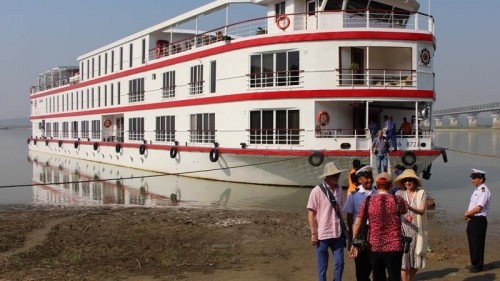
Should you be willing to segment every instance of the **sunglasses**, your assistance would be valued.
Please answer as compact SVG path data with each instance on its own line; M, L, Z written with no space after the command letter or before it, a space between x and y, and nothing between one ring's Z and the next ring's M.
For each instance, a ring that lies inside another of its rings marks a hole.
M405 183L409 182L413 183L416 181L413 179L403 179L402 182Z

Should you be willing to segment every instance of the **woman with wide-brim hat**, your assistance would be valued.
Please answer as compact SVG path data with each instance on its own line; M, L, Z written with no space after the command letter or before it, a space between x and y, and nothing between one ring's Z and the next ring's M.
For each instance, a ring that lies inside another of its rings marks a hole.
M405 236L411 236L412 240L409 252L403 255L401 274L402 281L409 281L413 279L419 269L425 267L428 237L427 236L427 229L426 204L427 194L422 188L422 182L419 176L411 169L405 169L395 180L395 184L402 188L395 194L402 197L408 205L408 212L403 218L402 228Z

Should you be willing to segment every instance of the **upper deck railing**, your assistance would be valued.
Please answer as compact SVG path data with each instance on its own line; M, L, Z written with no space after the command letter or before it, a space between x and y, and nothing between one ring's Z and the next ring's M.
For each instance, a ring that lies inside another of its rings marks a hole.
M434 20L432 16L421 13L395 13L390 11L358 10L351 11L320 11L313 13L286 14L281 17L271 16L244 21L220 27L194 36L189 38L173 42L163 41L167 43L149 50L148 59L153 61L213 44L224 44L232 41L255 36L269 36L286 34L290 32L321 31L330 31L350 29L387 29L404 32L415 31L434 34ZM48 84L31 87L31 94L50 89L80 82L78 76L71 79L61 79ZM170 30L175 34L175 29Z

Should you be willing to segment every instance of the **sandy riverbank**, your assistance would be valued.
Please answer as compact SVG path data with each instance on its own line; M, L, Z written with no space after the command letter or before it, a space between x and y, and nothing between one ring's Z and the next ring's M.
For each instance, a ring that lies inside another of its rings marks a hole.
M315 280L316 273L314 252L308 241L309 235L305 212L257 211L170 208L164 209L92 207L88 208L36 207L17 206L0 209L0 280L212 280L216 281L251 280L267 281L276 280ZM434 215L430 215L430 246L433 250L428 257L427 268L417 274L418 280L496 280L500 272L500 261L496 252L500 247L500 238L488 236L485 272L473 274L464 269L468 262L467 242L465 236L465 224L457 220L444 220ZM346 255L345 280L354 280L354 262Z

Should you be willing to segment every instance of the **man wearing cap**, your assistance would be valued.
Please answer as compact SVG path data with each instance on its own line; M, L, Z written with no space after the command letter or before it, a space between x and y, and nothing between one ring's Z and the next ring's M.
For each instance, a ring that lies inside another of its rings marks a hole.
M326 281L326 274L328 266L329 255L328 251L329 247L333 253L335 265L334 272L334 280L341 281L344 268L344 252L345 242L342 236L342 230L339 217L342 214L337 214L336 210L340 210L344 203L344 193L339 183L340 174L346 170L339 170L333 162L325 164L324 172L319 178L324 178L324 182L311 190L307 206L308 212L308 218L311 234L311 243L316 249L318 277L318 281ZM330 200L322 189L322 187L330 190L336 201L338 208L334 208Z
M373 186L373 173L372 175L373 168L369 166L366 166L359 169L356 173L359 185L356 190L348 194L347 200L343 210L347 215L347 225L352 230L354 219L358 214L361 205L367 197L376 193L376 190ZM367 251L364 251L359 253L357 257L355 257L356 277L358 281L363 281L370 280L370 276L372 269L371 263Z
M471 176L472 184L475 188L470 200L468 210L465 212L464 217L467 222L467 227L466 231L468 240L471 264L467 268L474 273L479 272L483 270L484 260L485 238L486 237L487 221L486 217L488 214L491 194L488 188L485 184L486 177L485 176L486 172L476 169L471 169Z

